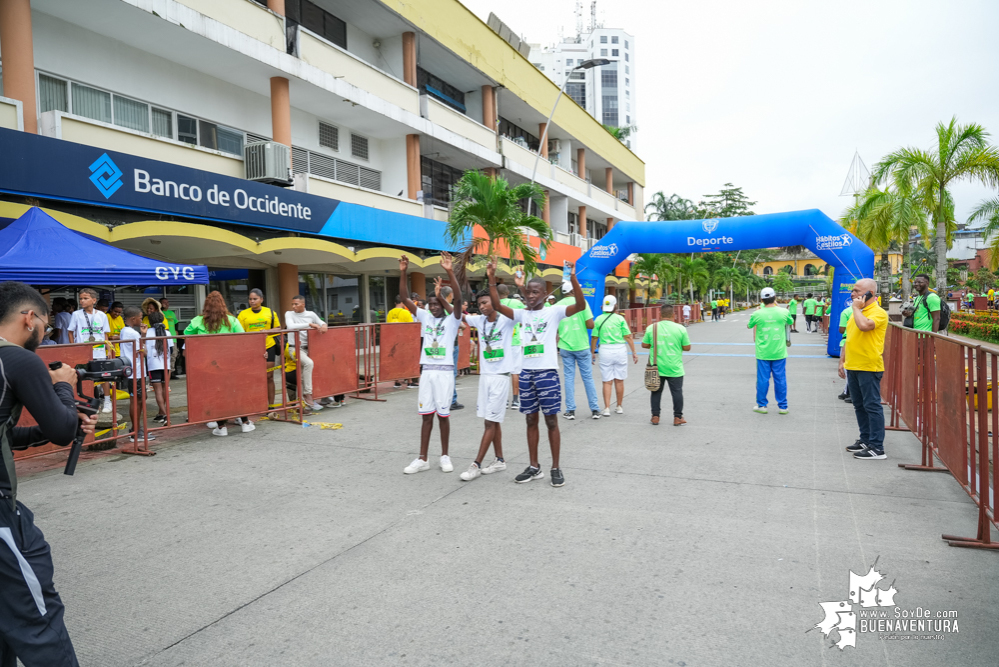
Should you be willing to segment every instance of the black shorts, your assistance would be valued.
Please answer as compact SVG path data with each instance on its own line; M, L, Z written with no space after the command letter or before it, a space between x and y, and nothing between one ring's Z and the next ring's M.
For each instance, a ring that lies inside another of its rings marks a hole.
M797 314L791 314L792 320L795 324L796 322Z
M267 361L271 363L275 362L279 356L280 352L280 347L277 345L272 345L266 349L267 357Z
M154 384L160 383L164 383L164 370L150 370L150 382Z
M144 388L145 378L137 378L134 387L134 393L132 383L130 381L126 386L126 387L131 397L139 400L143 400L144 394Z

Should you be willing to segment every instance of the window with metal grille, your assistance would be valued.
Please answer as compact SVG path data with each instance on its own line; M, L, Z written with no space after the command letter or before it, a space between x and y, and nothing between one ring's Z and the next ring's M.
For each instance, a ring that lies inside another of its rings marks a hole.
M327 147L339 151L339 131L336 126L323 122L319 122L319 142L320 146Z
M566 87L565 93L584 109L586 106L586 88L585 83L569 83Z
M614 127L618 127L618 113L616 109L612 110L606 110L606 108L603 112L603 124L608 125Z
M619 49L612 49L611 52L612 57L618 57L619 55Z
M606 44L607 42L607 36L600 36L600 43L602 44Z
M578 71L573 72L569 78L574 81L585 81L585 73Z
M335 180L337 179L336 167L337 159L320 154L302 150L308 163L309 171L314 175Z
M442 79L418 66L417 71L417 86L420 91L431 95L442 102L462 113L466 113L464 92L448 83Z
M601 83L603 88L617 88L618 84L618 73L614 70L601 70Z
M506 119L500 116L499 123L499 132L501 136L505 136L514 140L520 139L532 150L537 150L539 145L539 139L534 135Z
M378 191L381 190L381 172L379 171L363 167L360 167L360 187Z
M352 185L360 186L360 166L355 164L337 160L336 163L336 180Z
M285 13L287 22L291 25L299 25L324 38L343 49L347 49L347 38L345 22L321 8L309 0L285 0Z
M357 158L367 160L369 159L369 142L367 138L353 133L351 135L351 156Z
M619 42L619 37L617 36L612 36L611 41L612 44L618 44Z
M310 152L302 148L293 146L291 151L292 155L292 172L296 174L305 174L310 173Z
M421 179L424 185L424 201L443 206L449 205L451 199L451 194L454 186L463 176L463 171L421 155Z

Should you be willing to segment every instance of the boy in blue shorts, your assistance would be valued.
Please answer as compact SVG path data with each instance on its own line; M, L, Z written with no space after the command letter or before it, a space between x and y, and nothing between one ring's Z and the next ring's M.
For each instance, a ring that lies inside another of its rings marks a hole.
M565 482L563 473L559 467L560 435L557 418L562 402L558 364L557 335L559 323L565 318L587 309L584 296L572 266L571 280L575 303L568 305L557 305L545 308L546 284L540 277L531 278L525 285L523 276L515 276L515 283L525 297L526 309L514 310L501 303L493 275L488 282L493 307L497 312L521 325L521 343L523 347L522 368L520 374L520 412L526 415L530 465L514 479L517 483L524 483L544 477L538 458L539 428L539 412L544 413L552 456L551 483L552 487L562 487Z

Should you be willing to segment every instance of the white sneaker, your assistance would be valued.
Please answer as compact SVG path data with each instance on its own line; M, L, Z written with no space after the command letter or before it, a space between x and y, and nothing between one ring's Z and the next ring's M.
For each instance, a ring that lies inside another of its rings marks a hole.
M206 424L207 428L212 429L217 429L218 427L218 423L213 421L214 422L209 422Z
M623 408L621 405L617 405L619 406L616 406L615 411L616 414L623 414L624 412Z
M460 479L464 481L470 481L482 475L482 472L478 465L477 466L474 462L469 466L468 470L460 474Z
M442 455L440 459L440 467L443 472L448 473L453 471L454 469L453 465L448 455Z
M112 410L112 402L110 397L106 396L104 402L102 409L102 413L110 413Z
M760 414L767 414L768 412L766 407L764 407L756 405L755 407L754 405L753 411Z
M247 419L241 425L241 431L244 433L251 432L255 430L255 425Z
M322 405L317 402L310 403L312 404L306 403L307 407L314 411L321 411L325 406Z
M227 427L223 426L224 427L213 429L212 434L216 436L228 436Z
M429 470L430 467L428 462L419 458L417 458L408 466L404 470L404 474L412 474L427 470Z
M481 470L482 474L486 475L505 470L506 469L506 465L504 461L500 461L497 459L490 464Z
M605 407L602 413L602 416L607 417L611 415L610 409L609 407Z

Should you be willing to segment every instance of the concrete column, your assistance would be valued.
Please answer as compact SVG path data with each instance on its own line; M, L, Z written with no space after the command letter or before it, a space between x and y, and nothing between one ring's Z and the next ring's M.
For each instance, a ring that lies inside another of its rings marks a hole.
M587 227L588 227L586 219L587 211L587 207L582 205L578 207L578 225L580 230L579 233L585 238L587 235Z
M613 194L614 187L613 186L613 169L608 167L605 171L606 177L606 181L605 190L609 193Z
M203 310L207 294L207 286L205 285L199 284L194 286L194 291L195 301L194 305L196 313L200 314Z
M273 140L290 148L292 144L291 129L289 79L282 77L272 77L270 81L271 97L272 131Z
M539 126L539 140L544 135L544 139L541 143L539 150L541 156L546 159L548 158L548 137L545 133L546 124L542 122Z
M292 309L291 303L294 297L298 294L299 286L299 278L298 265L279 263L277 267L278 271L279 301L279 312L282 314Z
M634 206L635 201L634 200L634 182L627 182L627 196L629 205Z
M286 16L285 7L285 0L267 0L267 5L270 10L282 16Z
M496 179L498 175L496 168L488 167L484 169L484 173L491 179Z
M577 148L577 175L584 180L586 179L586 152L585 148Z
M417 87L417 65L416 42L416 36L414 32L404 32L402 36L403 56L403 74L404 82L414 87Z
M552 294L553 292L553 285L551 281L545 281L546 290L546 294Z
M608 232L612 229L615 223L615 219L612 217L608 218L607 219L607 224Z
M24 131L37 134L37 113L31 13L30 0L0 0L0 61L2 59L4 96L22 101Z
M417 134L406 135L407 182L408 197L413 200L417 200L417 193L421 188L420 143L420 136Z
M550 195L549 191L545 190L544 193L544 200L541 218L550 227L551 223L550 218Z
M418 272L409 272L410 285L409 288L410 292L415 292L425 299L427 295L426 290L426 279L425 274Z
M482 121L485 126L494 132L497 131L496 113L495 90L491 85L485 85L481 87L482 95L482 113L483 117Z

